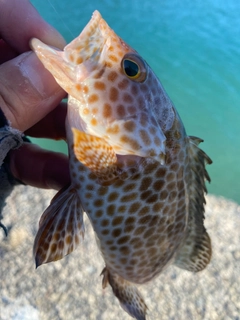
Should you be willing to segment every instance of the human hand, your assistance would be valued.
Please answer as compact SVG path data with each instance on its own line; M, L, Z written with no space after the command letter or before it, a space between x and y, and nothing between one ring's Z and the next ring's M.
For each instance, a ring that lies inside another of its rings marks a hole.
M50 73L46 70L33 52L30 52L29 42L31 38L35 37L48 44L62 49L65 45L65 41L57 31L43 20L35 9L28 0L0 0L0 107L13 128L17 129L28 135L36 137L43 137L55 139L60 139L65 138L65 126L66 106L60 101L64 98L65 93L58 85ZM22 147L16 150L10 151L10 169L14 177L25 183L38 187L59 189L69 182L68 158L65 155L44 150L32 144L25 143Z

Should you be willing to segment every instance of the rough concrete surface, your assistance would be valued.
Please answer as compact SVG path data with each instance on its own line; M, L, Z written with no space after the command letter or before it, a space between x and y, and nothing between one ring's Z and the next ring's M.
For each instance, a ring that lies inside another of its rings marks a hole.
M55 192L36 189L29 187L21 186L16 188L10 197L3 213L4 218L3 222L10 229L7 239L0 228L0 320L62 320L89 319L93 320L132 319L120 307L118 301L113 295L110 287L102 290L100 273L104 267L104 263L96 246L94 236L87 218L85 220L86 231L84 241L75 252L60 261L41 266L36 271L33 259L32 252L33 240L37 230L38 221L42 212L47 206ZM240 319L240 206L228 200L209 195L207 198L206 215L205 223L212 240L213 256L210 265L202 272L195 274L171 266L156 279L148 284L141 286L140 290L144 297L149 309L147 319L176 320L198 320L202 319L215 320Z

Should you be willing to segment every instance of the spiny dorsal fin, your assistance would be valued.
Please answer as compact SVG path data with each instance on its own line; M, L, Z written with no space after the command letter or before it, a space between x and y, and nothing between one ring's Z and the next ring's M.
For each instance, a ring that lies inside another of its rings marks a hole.
M207 191L205 184L205 180L210 182L210 178L206 170L205 165L213 162L197 145L204 140L194 137L189 137L189 178L186 186L189 198L189 216L187 236L179 250L175 259L175 264L179 267L194 272L198 272L205 268L210 261L211 257L211 240L204 226L204 211L205 197L204 195Z
M52 200L50 205L43 213L39 223L39 229L34 242L34 248L33 250L37 267L42 264L61 259L66 255L70 253L75 249L82 239L84 235L83 213L78 195L75 189L71 186L59 191Z
M108 282L112 288L114 294L118 299L122 308L130 315L134 318L138 320L146 320L146 315L147 307L140 293L136 287L132 284L118 275L109 271L107 267L102 270L103 279L102 283L103 289L107 286Z

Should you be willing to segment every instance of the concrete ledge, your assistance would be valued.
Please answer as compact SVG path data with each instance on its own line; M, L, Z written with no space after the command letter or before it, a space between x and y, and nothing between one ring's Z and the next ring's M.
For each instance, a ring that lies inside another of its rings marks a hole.
M32 255L33 238L36 233L39 217L54 195L53 191L35 189L30 187L18 186L13 192L3 213L4 218L3 222L10 229L9 235L6 239L2 230L0 230L0 319L5 320L46 320L105 319L112 320L120 319L124 320L131 319L121 308L117 300L112 294L110 286L102 291L100 274L104 266L104 263L96 246L92 229L86 217L85 222L86 229L85 240L74 253L60 261L41 266L36 271ZM139 287L149 308L147 319L175 320L199 320L240 319L240 206L231 201L209 195L207 199L206 214L206 226L212 240L213 250L212 260L207 269L197 274L192 274L176 267L171 266L154 281L146 285Z

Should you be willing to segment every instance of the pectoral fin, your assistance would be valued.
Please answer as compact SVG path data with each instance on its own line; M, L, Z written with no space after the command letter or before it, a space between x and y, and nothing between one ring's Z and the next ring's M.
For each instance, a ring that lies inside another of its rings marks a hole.
M114 294L118 299L122 307L129 315L138 320L146 320L146 315L147 307L140 293L136 287L116 274L112 274L107 268L104 268L102 272L103 278L102 284L104 289L108 283L111 285Z
M58 260L70 253L75 249L82 239L84 235L83 211L76 190L71 186L66 189L60 190L52 200L50 206L46 209L41 218L39 224L39 229L34 242L34 248L33 250L37 267L44 263Z
M105 184L109 184L116 180L119 176L119 170L117 166L117 157L113 148L103 139L86 133L72 127L74 146L74 153L77 159L92 171L97 176L100 183Z

